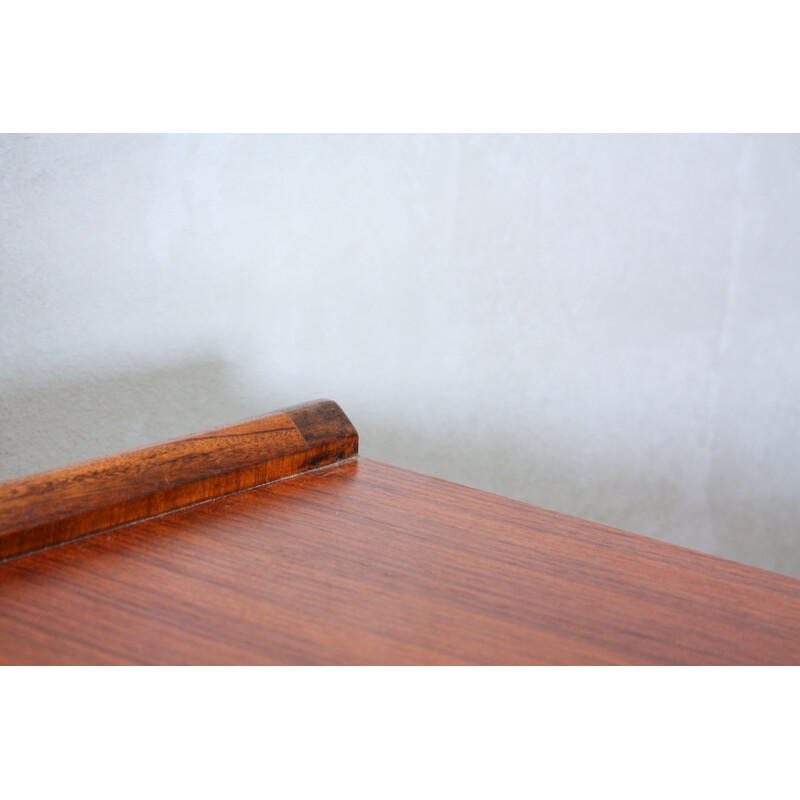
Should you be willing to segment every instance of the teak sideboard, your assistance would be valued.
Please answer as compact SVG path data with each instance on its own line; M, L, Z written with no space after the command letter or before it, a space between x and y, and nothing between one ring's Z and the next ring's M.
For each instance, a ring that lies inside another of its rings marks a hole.
M357 432L337 404L318 400L246 422L0 484L0 664L800 664L800 584L798 580L546 510L359 457Z

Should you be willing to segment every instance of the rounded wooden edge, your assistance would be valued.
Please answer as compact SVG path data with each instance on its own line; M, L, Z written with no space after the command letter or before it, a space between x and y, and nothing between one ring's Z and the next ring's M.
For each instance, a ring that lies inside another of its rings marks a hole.
M177 509L284 478L355 456L358 451L358 433L338 404L329 400L316 400L242 422L0 483L0 560L8 559Z
M334 439L355 438L355 445L357 450L358 436L356 430L339 405L333 401L326 399L320 399L280 410L290 417L307 443L311 444Z

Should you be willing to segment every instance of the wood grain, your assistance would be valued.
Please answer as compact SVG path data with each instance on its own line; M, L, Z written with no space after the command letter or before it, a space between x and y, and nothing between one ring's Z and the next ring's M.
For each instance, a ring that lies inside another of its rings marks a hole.
M359 458L234 494L0 565L0 659L3 663L326 664L800 664L800 581Z
M358 446L358 434L337 404L326 400L318 400L234 425L1 483L0 488L0 559L11 558L101 531L296 474L356 455Z

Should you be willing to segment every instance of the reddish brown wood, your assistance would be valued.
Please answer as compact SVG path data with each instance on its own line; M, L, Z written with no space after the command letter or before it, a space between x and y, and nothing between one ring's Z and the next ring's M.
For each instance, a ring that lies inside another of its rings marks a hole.
M354 459L0 564L0 661L8 663L397 664L729 664L800 663L800 581L444 482L361 458Z
M230 426L6 482L0 484L0 559L13 557L285 477L356 455L358 434L337 404L323 399Z

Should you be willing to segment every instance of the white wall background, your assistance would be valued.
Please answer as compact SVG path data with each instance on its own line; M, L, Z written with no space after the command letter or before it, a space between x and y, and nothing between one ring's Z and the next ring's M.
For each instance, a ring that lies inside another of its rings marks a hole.
M579 516L800 577L800 137L761 136L6 136L0 142L0 478L7 478L225 423L319 396L337 399L359 429L364 455Z

